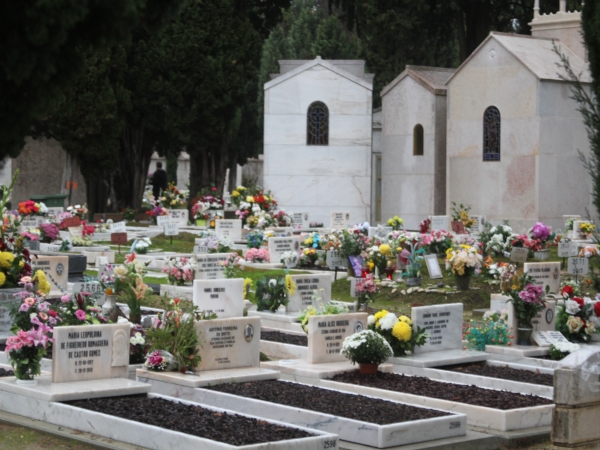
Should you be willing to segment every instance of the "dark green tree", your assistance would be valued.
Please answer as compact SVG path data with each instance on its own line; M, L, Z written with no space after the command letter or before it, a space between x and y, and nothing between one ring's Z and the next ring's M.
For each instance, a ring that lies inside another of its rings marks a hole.
M61 97L62 93L85 69L85 58L81 49L108 49L113 43L125 42L129 39L131 30L141 26L153 30L175 15L185 0L47 0L43 1L24 0L2 2L0 9L0 53L2 57L2 70L0 74L0 157L18 155L33 122L49 113Z
M353 34L346 31L337 17L330 16L322 21L317 27L315 39L311 47L313 55L319 55L328 59L357 59L361 52L359 39Z

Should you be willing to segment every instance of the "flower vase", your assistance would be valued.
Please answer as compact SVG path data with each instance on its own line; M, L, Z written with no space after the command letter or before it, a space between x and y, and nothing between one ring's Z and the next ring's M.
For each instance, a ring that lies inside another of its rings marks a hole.
M359 373L365 375L374 375L377 373L378 369L378 364L370 363L359 363Z
M285 265L287 269L291 269L295 267L296 267L297 261L285 261Z
M457 275L455 277L457 288L462 291L466 291L469 290L470 282L471 277L469 275L465 275L461 276Z
M202 227L205 227L206 225L206 219L197 219L195 220L196 226Z
M517 330L517 345L527 346L531 346L531 335L533 331L533 327L530 325L523 325L519 324Z
M102 306L102 314L106 316L113 310L116 305L116 300L117 296L115 295L109 295L105 294L105 300Z

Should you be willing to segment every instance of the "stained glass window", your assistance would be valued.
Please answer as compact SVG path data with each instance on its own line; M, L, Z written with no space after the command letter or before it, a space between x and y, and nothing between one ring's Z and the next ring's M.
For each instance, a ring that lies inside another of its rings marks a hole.
M329 115L327 106L321 102L314 102L309 106L307 116L307 145L328 145Z
M424 155L424 130L422 125L418 124L414 127L413 138L413 155L421 156Z
M484 114L483 133L483 161L500 161L501 147L500 148L501 140L501 117L498 108L492 106L487 108Z

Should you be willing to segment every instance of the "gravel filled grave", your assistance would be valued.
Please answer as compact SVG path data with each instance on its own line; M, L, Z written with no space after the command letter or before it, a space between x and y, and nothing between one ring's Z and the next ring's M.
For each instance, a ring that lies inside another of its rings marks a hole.
M310 437L314 435L305 431L273 424L261 420L250 418L235 414L222 413L206 409L199 406L183 404L160 398L150 398L143 396L127 396L124 397L100 398L67 402L69 405L150 425L233 445L239 446Z
M437 369L488 377L540 385L553 386L553 375L527 370L516 369L506 366L497 366L477 364L468 364L466 365L459 365L439 367Z
M11 370L7 370L0 368L0 378L3 377L5 377L14 376L14 372Z
M307 336L289 334L277 331L271 331L261 330L261 340L276 342L293 345L307 347L308 345L308 340Z
M267 380L241 383L222 384L204 388L234 395L295 407L361 421L383 425L446 416L451 414L440 411L402 404L384 400L333 391L316 387L276 380Z
M433 398L502 410L506 410L553 404L551 400L539 396L519 394L489 389L485 389L473 386L455 384L431 380L425 377L407 376L399 374L378 372L374 375L368 376L360 375L357 370L336 375L330 380L340 382L399 392Z

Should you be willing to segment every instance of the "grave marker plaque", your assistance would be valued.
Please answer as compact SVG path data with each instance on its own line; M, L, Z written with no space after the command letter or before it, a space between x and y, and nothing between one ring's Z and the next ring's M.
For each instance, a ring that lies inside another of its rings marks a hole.
M220 261L224 261L228 259L230 255L229 253L215 253L211 254L201 255L196 256L197 268L195 275L195 279L220 279L225 278L224 271L224 267L218 264Z
M242 221L239 219L219 219L215 221L215 228L216 236L220 239L226 238L233 241L237 240L241 240L242 236Z
M281 256L284 252L292 251L299 252L300 246L301 237L272 237L268 239L268 248L269 252L270 262L275 264L280 262Z
M328 250L326 253L326 263L328 267L333 270L337 268L346 268L348 263L346 259L340 255L338 251Z
M193 285L193 303L198 306L201 310L216 313L219 319L233 317L243 317L244 302L243 289L244 279L239 279L199 280L194 280Z
M32 259L32 268L34 271L39 270L43 270L51 287L50 296L61 296L67 289L69 267L68 262L68 256L52 256L38 255L37 260L34 256Z
M68 227L68 229L70 236L75 237L82 237L83 230L81 225L77 227Z
M123 221L119 222L117 222L110 224L110 232L112 233L116 233L125 232L126 230L126 223Z
M297 213L293 213L292 216L294 226L297 227L304 228L309 226L309 213L307 212L299 212Z
M55 339L52 354L52 383L59 383L111 378L128 378L129 350L130 342L130 323L115 324L55 327L53 335Z
M39 245L40 247L40 251L45 252L59 252L61 247L60 245L54 244L45 243L41 243Z
M169 209L169 214L171 217L171 222L177 223L184 226L187 225L189 213L187 209Z
M172 222L172 216L170 215L166 215L162 216L156 216L157 226L162 227L166 224Z
M521 248L515 247L511 250L510 256L511 260L515 262L526 262L529 254L529 249L525 248Z
M179 223L175 222L170 222L172 223L168 223L164 224L164 235L167 236L177 236L179 233Z
M305 310L309 306L313 305L312 297L316 290L316 295L321 297L321 302L326 305L331 299L331 294L332 278L331 274L308 274L304 275L291 275L292 280L296 283L297 288L295 294L290 296L288 305L286 307L287 312L296 312Z
M546 307L535 316L532 320L532 326L535 331L555 331L556 302L556 301L549 300L551 301L546 301Z
M127 232L117 232L115 233L111 233L111 244L116 245L122 245L127 243Z
M561 262L546 262L544 263L524 263L524 272L530 275L535 280L535 284L541 286L545 293L546 286L549 286L549 293L558 293L560 288L560 270Z
M346 357L340 353L344 339L353 334L367 329L367 313L347 313L345 314L310 316L308 322L308 344L307 363L314 364L332 362L347 361Z
M345 229L349 227L350 219L350 212L331 212L330 217L330 228L337 229Z
M472 232L479 233L480 233L484 230L485 226L485 216L483 215L470 215L471 219L475 220L475 224L471 227Z
M450 231L450 223L449 216L431 216L430 219L431 221L430 228L432 231L437 230L441 230Z
M368 237L372 238L376 238L380 240L387 240L387 234L394 230L393 229L392 227L384 226L380 226L376 227L369 227L368 233Z
M456 303L418 307L412 307L411 316L415 333L418 327L425 328L430 337L426 339L425 345L419 347L415 347L415 353L423 353L447 350L462 350L462 336L463 304Z
M64 227L68 228L75 227L79 227L81 224L81 220L77 215L73 217L63 219L62 224Z
M564 258L569 257L578 256L578 247L576 243L570 242L559 242L558 245L558 256Z
M582 257L583 258L575 257L570 257L568 260L568 273L575 275L586 275L589 270L589 263L588 258Z

